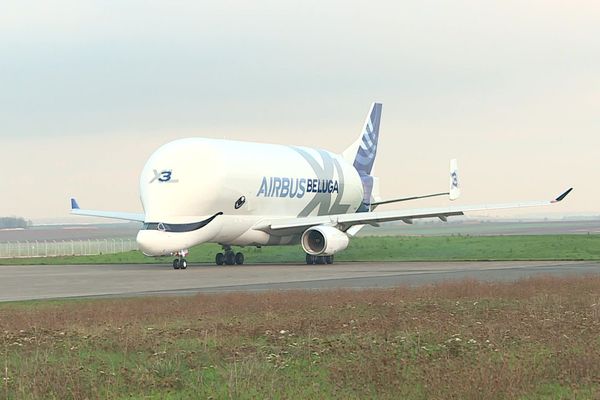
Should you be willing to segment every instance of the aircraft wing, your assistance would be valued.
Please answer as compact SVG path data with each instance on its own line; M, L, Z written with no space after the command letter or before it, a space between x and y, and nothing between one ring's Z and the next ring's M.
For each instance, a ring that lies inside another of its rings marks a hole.
M335 226L342 231L346 231L354 225L368 224L375 225L382 222L401 221L411 224L414 219L429 218L439 218L445 221L447 217L460 215L464 215L465 212L506 209L549 205L561 201L571 192L572 187L553 200L514 203L464 206L455 206L436 208L427 208L387 211L329 215L325 216L301 217L289 219L280 219L264 220L255 226L256 229L271 233L276 233L281 230L287 233L303 231L311 226L322 225Z
M90 216L106 218L125 220L131 221L144 222L145 218L144 214L135 213L119 212L108 211L86 210L80 208L75 198L71 198L71 214L75 215Z

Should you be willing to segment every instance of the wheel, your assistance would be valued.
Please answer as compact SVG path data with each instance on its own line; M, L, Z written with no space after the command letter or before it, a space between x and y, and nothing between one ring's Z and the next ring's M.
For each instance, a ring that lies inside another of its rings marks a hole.
M328 255L330 256L325 256L325 263L328 264L333 264L333 255Z
M182 269L186 269L187 267L187 261L184 259L180 259L179 262L179 268Z
M178 259L174 259L173 261L173 265L172 263L174 269L178 269L180 268L179 265L179 261Z
M323 256L316 256L316 264L325 264L325 257Z
M239 252L235 255L235 264L240 265L242 265L244 262L244 257L243 253Z
M313 265L318 263L318 258L320 257L313 255L307 254L306 257L306 263L310 265Z
M225 260L225 257L223 253L217 253L215 260L216 264L220 266L224 264Z
M234 265L235 263L235 253L234 253L231 251L225 253L225 263L228 265Z

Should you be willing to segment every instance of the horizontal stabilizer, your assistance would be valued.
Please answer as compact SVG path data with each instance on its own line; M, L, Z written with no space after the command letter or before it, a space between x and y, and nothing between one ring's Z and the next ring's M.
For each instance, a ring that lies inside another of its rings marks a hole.
M447 192L443 192L441 193L437 193L425 195L408 197L403 198L391 199L374 202L371 203L372 208L373 207L381 205L399 202L421 199L440 196L448 195L451 193Z
M88 210L81 209L76 199L71 197L71 214L76 215L96 217L115 219L133 221L140 222L144 222L145 218L145 214L135 213L120 212L110 211Z
M424 195L392 199L373 201L370 205L372 209L380 205L388 204L407 201L442 196L449 195L449 200L454 200L458 199L460 195L460 191L458 179L458 165L456 159L452 159L450 162L450 188L448 192L443 192Z

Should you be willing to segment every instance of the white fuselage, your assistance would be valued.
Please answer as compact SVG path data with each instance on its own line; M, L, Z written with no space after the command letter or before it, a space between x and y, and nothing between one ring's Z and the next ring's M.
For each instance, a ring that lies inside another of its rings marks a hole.
M200 243L211 242L229 245L273 245L299 243L299 235L276 236L253 228L263 220L277 218L293 218L306 216L353 213L360 207L363 197L363 188L358 172L341 156L324 150L268 144L201 138L191 138L171 142L159 148L149 159L143 169L140 179L140 195L145 214L145 228L140 231L137 238L141 250L148 255L164 255L187 249ZM214 218L199 228L197 223Z

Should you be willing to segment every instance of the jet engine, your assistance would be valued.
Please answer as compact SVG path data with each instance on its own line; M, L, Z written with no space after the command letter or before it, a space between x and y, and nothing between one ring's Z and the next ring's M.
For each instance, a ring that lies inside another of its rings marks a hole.
M305 252L311 255L318 256L325 256L332 255L347 248L349 243L349 239L347 235L334 227L321 225L309 228L303 234L301 238L301 243Z

